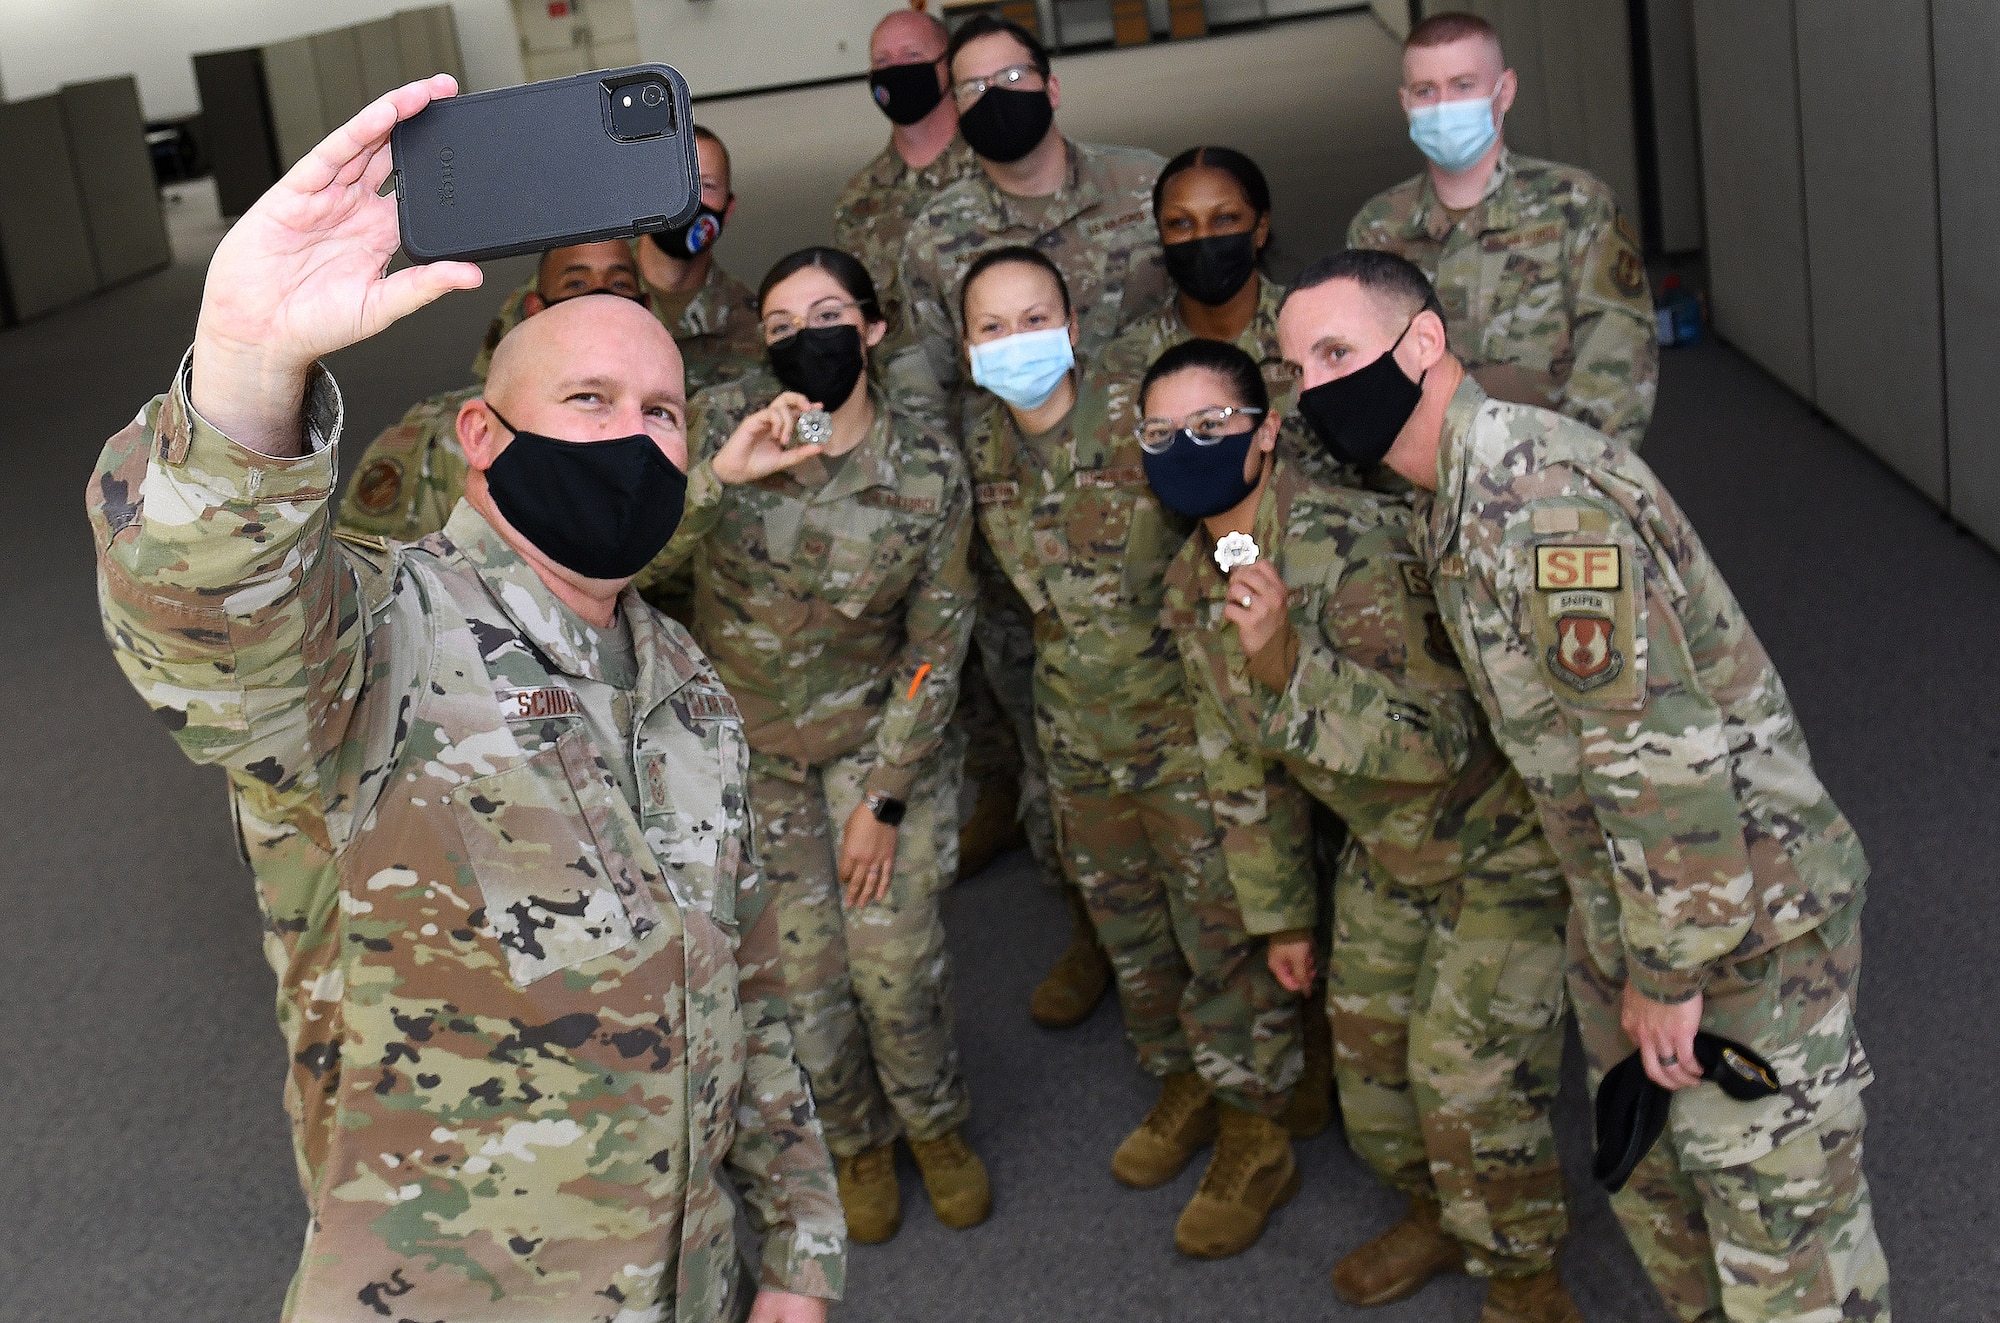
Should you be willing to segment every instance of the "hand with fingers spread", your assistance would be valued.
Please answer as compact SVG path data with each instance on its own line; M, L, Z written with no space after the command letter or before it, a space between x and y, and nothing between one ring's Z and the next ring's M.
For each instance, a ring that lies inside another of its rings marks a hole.
M378 193L392 167L390 140L394 125L456 91L454 79L442 73L386 93L325 139L245 212L219 244L209 267L195 339L192 404L203 417L239 443L273 456L301 453L300 416L307 374L317 359L369 337L450 290L478 287L482 272L471 262L440 262L387 272L400 243L396 199Z
M1236 626L1252 675L1268 688L1281 691L1287 687L1297 659L1298 643L1287 613L1288 590L1277 570L1268 560L1260 560L1230 571L1223 618Z
M713 457L712 466L718 479L729 485L751 482L794 467L824 452L822 444L791 445L798 417L817 406L797 392L786 391L777 396L768 406L747 416Z
M1628 982L1622 994L1621 1027L1639 1050L1646 1075L1663 1088L1676 1091L1698 1085L1704 1077L1694 1055L1694 1038L1700 1027L1704 1000L1699 993L1680 1003L1660 1003L1647 998Z
M875 903L886 897L890 887L897 844L898 828L879 821L868 803L862 802L852 812L843 829L841 854L838 863L839 877L844 889L845 903L849 908Z

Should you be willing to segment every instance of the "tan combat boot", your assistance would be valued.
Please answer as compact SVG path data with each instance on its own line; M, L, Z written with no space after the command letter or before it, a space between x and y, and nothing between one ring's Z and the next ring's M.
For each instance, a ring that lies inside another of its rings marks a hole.
M895 1163L895 1143L891 1142L856 1155L837 1158L837 1186L851 1241L864 1244L884 1243L896 1235L901 1223L900 1192Z
M1163 1185L1177 1176L1199 1149L1214 1140L1217 1132L1217 1109L1206 1084L1194 1071L1169 1075L1163 1080L1160 1098L1138 1127L1121 1143L1112 1160L1112 1172L1119 1181L1134 1188L1148 1189Z
M1001 853L1027 845L1026 835L1017 818L1018 784L1011 779L990 778L980 784L977 798L970 813L959 828L959 864L957 880L964 881L979 874Z
M982 1223L990 1214L992 1207L991 1187L983 1163L956 1130L934 1140L909 1140L909 1146L919 1168L936 1216L941 1223L953 1229L965 1229Z
M1081 897L1073 886L1065 884L1063 889L1072 917L1072 937L1069 945L1031 997L1030 1012L1035 1023L1046 1028L1072 1028L1087 1019L1109 986L1112 970Z
M1432 1198L1412 1194L1406 1216L1392 1228L1348 1254L1332 1271L1334 1293L1352 1306L1373 1307L1399 1301L1417 1293L1434 1275L1464 1269L1465 1253L1457 1241L1440 1227L1440 1208Z
M1183 1254L1212 1259L1233 1256L1249 1248L1261 1236L1271 1212L1289 1201L1300 1190L1301 1178L1286 1129L1276 1121L1225 1104L1219 1108L1219 1132L1214 1153L1201 1184L1176 1224L1175 1244Z
M1304 1068L1293 1090L1290 1101L1280 1120L1293 1139L1309 1139L1321 1133L1332 1123L1334 1112L1331 1027L1322 999L1309 995L1302 1007L1303 1023L1302 1028Z
M1582 1318L1554 1265L1528 1276L1490 1279L1480 1323L1582 1323Z

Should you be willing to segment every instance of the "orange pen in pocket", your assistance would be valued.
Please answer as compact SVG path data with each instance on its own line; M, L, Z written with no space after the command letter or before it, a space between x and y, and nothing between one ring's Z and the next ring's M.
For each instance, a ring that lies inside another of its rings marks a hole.
M914 676L907 694L908 699L914 700L923 681L932 668L928 662L920 665Z

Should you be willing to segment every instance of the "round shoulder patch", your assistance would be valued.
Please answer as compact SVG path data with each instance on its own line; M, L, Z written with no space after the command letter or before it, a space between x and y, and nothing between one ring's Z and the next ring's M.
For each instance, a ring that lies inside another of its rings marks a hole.
M401 463L393 458L381 457L371 462L355 477L353 485L354 498L358 507L369 514L380 515L394 508L400 498L403 480L403 471Z

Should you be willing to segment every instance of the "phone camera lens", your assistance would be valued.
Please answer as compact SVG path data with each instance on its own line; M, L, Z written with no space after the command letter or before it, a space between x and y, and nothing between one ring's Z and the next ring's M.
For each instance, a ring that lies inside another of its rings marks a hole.
M650 107L659 106L665 99L664 89L655 84L649 84L643 89L642 96L644 104Z

